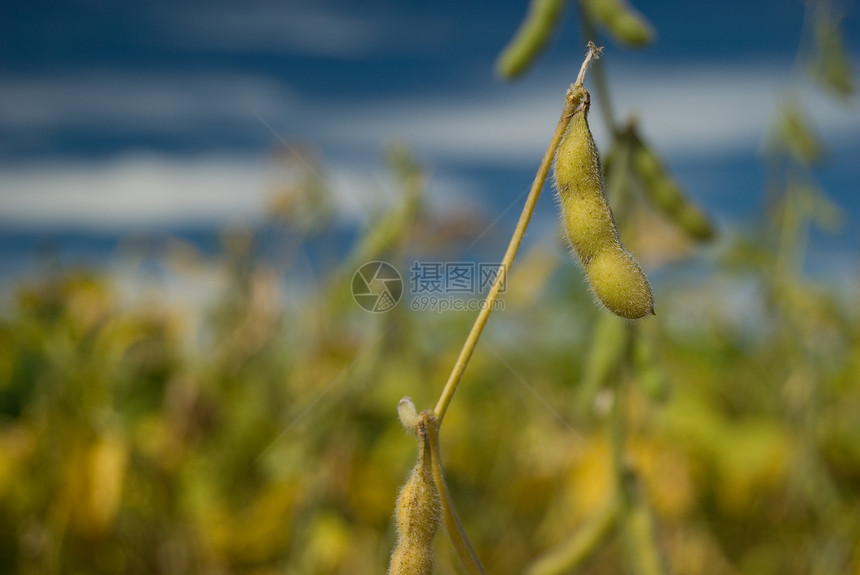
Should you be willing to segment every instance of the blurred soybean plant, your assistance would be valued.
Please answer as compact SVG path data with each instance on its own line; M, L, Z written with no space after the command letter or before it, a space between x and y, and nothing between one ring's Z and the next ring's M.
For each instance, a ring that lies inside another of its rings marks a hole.
M590 502L579 521L557 526L552 545L526 566L528 574L567 573L593 559L601 551L619 545L618 566L630 572L650 574L667 573L666 551L653 517L653 499L661 496L643 490L644 465L631 462L636 428L641 425L630 405L644 401L637 391L657 402L665 401L669 387L667 371L657 357L656 344L659 339L659 325L622 323L607 313L595 319L580 377L574 378L579 415L594 414L606 437L593 440L607 456L597 458L602 471L600 495ZM594 71L597 101L613 139L604 160L607 193L623 236L630 237L634 253L644 246L653 252L671 252L676 249L671 243L662 247L652 230L669 227L687 243L709 241L716 235L710 219L683 192L655 151L645 143L633 119L622 125L613 116L607 82L599 62ZM507 80L517 78L531 65L555 32L565 3L551 0L533 0L523 24L497 61L496 73ZM585 37L596 41L598 32L607 34L617 43L634 48L654 41L653 25L624 1L587 0L576 4Z

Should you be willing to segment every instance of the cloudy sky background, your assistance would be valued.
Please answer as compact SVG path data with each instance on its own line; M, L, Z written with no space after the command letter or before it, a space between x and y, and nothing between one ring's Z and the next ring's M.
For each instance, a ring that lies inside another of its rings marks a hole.
M183 6L158 1L131 5L88 3L6 3L0 16L0 257L20 260L46 237L69 243L97 236L106 249L128 232L218 228L261 221L273 171L271 154L281 139L320 151L327 181L336 192L340 226L355 226L393 200L378 189L385 176L384 151L389 143L407 143L432 174L427 195L431 208L443 210L479 204L492 221L527 189L556 122L566 87L578 70L584 43L575 12L569 9L564 25L541 63L518 83L504 84L492 77L493 62L525 14L526 3L458 2L322 2L193 3ZM638 115L646 138L659 150L689 193L725 222L741 222L760 213L765 183L760 153L779 104L790 87L808 113L830 156L817 178L846 212L846 229L836 238L816 237L815 250L838 266L857 266L860 249L860 108L857 100L839 104L812 86L794 65L805 10L801 1L763 0L741 3L665 3L643 0L633 4L655 24L659 42L646 50L628 51L602 38L616 116ZM860 19L855 2L837 2L852 60L858 62ZM599 145L608 141L597 109L591 122ZM553 202L543 200L537 220L555 218Z

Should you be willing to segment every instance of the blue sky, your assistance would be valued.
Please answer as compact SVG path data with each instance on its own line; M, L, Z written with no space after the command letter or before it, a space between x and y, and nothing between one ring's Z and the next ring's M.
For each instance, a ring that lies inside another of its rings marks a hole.
M501 83L493 75L493 62L525 14L526 3L427 1L331 2L310 2L4 3L0 14L0 222L9 234L0 238L2 253L21 252L20 239L69 233L119 237L125 233L253 223L261 219L273 174L271 153L280 138L317 149L325 162L327 180L336 192L341 226L360 224L394 199L385 183L384 149L389 143L408 143L432 174L427 197L431 209L442 211L478 206L491 221L527 189L557 119L566 86L574 79L585 45L575 11L569 9L562 29L538 66L515 84ZM846 211L846 230L837 239L824 241L816 249L841 262L858 262L860 205L860 111L857 99L841 105L791 74L802 27L804 6L800 1L762 0L740 3L659 2L651 0L633 3L657 28L657 44L642 50L627 50L601 38L617 116L638 115L645 136L662 154L691 195L728 223L752 217L761 208L764 184L760 150L785 90L792 84L831 155L817 177ZM857 4L837 2L849 53L856 65L860 48ZM597 113L592 122L598 144L608 141ZM554 218L554 205L545 198L537 220Z

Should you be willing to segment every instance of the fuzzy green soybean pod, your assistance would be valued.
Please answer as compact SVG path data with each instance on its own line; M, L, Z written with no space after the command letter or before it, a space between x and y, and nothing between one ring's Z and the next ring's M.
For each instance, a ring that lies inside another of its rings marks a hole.
M419 418L416 424L416 433L418 437L418 461L407 482L401 491L397 501L396 514L398 533L397 545L391 559L388 575L433 575L433 555L432 542L440 523L441 509L440 495L433 479L432 457L430 444L424 420Z
M603 305L618 316L628 319L635 320L654 313L651 288L646 276L638 263L627 250L620 246L616 249L608 249L594 256L586 266L586 274L592 290Z
M583 89L581 103L569 122L557 152L555 166L556 184L563 223L573 251L583 266L592 291L598 300L610 311L625 319L639 319L654 312L653 297L650 284L638 263L621 243L615 220L604 193L604 180L599 155L588 125L587 117L590 105L590 95Z
M564 5L564 0L531 0L527 14L512 40L505 48L496 63L496 74L503 78L510 79L518 77L529 67L537 56L541 53L548 43L561 20L560 16Z
M643 143L635 133L631 132L633 147L631 159L632 168L644 194L657 209L691 238L698 241L706 241L712 239L715 234L713 226L704 212L685 195L675 180L671 177L658 157L650 147Z

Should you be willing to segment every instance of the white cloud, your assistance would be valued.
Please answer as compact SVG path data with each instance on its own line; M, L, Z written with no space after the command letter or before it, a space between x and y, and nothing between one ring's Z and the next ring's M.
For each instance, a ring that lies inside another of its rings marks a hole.
M434 159L467 163L537 165L557 120L566 87L562 72L511 86L489 84L459 89L449 86L410 95L359 99L349 93L311 98L296 93L280 82L266 77L233 75L133 75L112 70L79 75L46 79L9 78L0 87L0 131L25 141L37 141L50 148L51 137L62 138L68 129L82 130L93 137L155 135L169 142L173 138L199 138L204 149L211 133L227 136L259 130L259 142L270 142L275 139L258 117L288 140L297 136L355 158L377 153L390 141L404 142ZM756 151L773 120L776 106L784 95L789 76L785 65L760 62L733 66L692 66L637 69L609 69L612 97L618 119L634 113L640 117L644 135L666 154L691 157ZM855 109L834 103L821 93L808 91L800 93L811 113L817 130L830 142L855 136L860 128L860 116ZM593 104L591 125L599 144L607 140L598 101Z
M118 134L123 132L177 134L192 127L223 126L231 121L258 122L252 114L281 115L292 108L293 98L280 83L263 77L219 74L132 74L115 70L94 70L74 75L28 78L7 78L0 85L0 129L24 138L29 134L60 133L72 127L100 133Z
M669 153L682 156L734 153L758 148L771 128L781 104L791 88L791 71L786 63L761 61L731 65L714 66L691 64L675 68L659 68L640 71L619 70L613 89L621 117L634 112L640 119L645 133ZM860 119L855 106L847 106L834 102L830 97L815 89L806 81L791 91L804 104L817 130L829 139L840 141L855 136L860 125Z
M429 197L448 207L474 195L475 187L450 171L451 163L534 167L538 163L557 120L565 89L563 82L541 78L513 86L487 86L464 91L439 90L388 100L358 100L345 93L343 99L315 100L300 97L276 81L252 76L138 76L95 73L78 78L6 81L0 88L0 133L38 134L39 138L61 137L69 127L92 128L102 135L151 130L168 135L220 126L235 130L234 122L246 122L261 132L260 141L276 146L278 139L255 115L290 140L296 133L329 151L324 163L334 206L341 220L361 221L394 200L386 171L378 159L384 146L391 141L406 142L434 169ZM160 225L199 221L220 224L260 219L265 205L271 168L260 149L257 156L212 155L188 159L140 155L77 163L52 161L6 166L0 173L0 220L29 225L64 225L114 227ZM612 93L619 118L634 110L641 116L644 135L668 156L718 161L721 155L756 152L771 122L788 78L786 68L763 62L736 66L630 70L609 68ZM812 92L802 94L819 131L831 147L860 133L860 115ZM591 121L598 141L607 141L596 102Z
M441 24L431 19L392 15L391 13L373 13L373 6L361 5L361 12L351 12L348 6L341 6L336 10L318 3L285 5L281 3L250 5L207 5L201 10L185 7L178 8L166 21L167 31L173 42L183 47L222 51L248 51L330 57L352 60L373 56L427 49L434 41L438 43Z
M560 112L566 84L556 80L529 87L500 88L496 86L468 96L436 92L414 98L351 104L350 112L320 126L327 139L357 146L367 146L391 139L408 142L422 152L447 159L532 165L538 162L547 144ZM777 64L762 62L736 66L689 66L668 69L618 70L610 86L618 120L634 113L640 117L644 134L667 154L690 157L745 152L757 149L774 119L775 111L787 87L788 69ZM807 90L800 95L808 104L818 130L829 139L852 137L860 128L860 116L853 110L835 103L820 93ZM598 142L608 140L600 114L599 103L594 100L591 125Z
M146 155L132 155L112 160L82 163L55 163L6 168L0 172L0 219L6 226L104 229L118 231L189 224L236 225L260 223L264 218L267 206L278 185L286 183L295 172L287 172L272 162L257 158L213 157L186 159ZM337 222L363 223L399 201L398 188L384 166L339 164L328 166L319 176ZM449 176L441 176L430 179L430 209L449 209L472 196L469 183Z
M199 161L188 161L136 156L103 163L40 165L36 167L6 168L0 175L0 218L11 224L46 226L79 226L121 229L138 226L167 226L181 222L241 222L256 219L266 191L265 178L266 172L262 164L227 158L212 158Z

